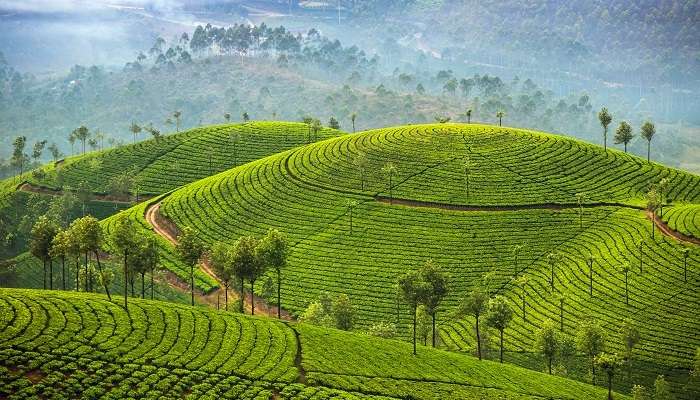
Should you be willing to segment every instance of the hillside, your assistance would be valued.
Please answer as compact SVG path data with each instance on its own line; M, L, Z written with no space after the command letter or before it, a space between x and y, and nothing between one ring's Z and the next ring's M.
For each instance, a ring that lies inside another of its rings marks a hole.
M432 259L451 274L450 290L438 317L444 347L472 352L474 347L470 319L453 322L452 311L469 290L485 283L492 293L504 294L519 306L522 292L513 282L514 276L528 275L525 318L515 318L506 335L506 350L522 363L541 369L532 353L533 333L547 318L560 322L559 295L565 299L563 330L571 335L582 318L593 315L608 330L610 349L623 351L616 332L622 320L630 317L642 332L643 339L634 356L640 361L644 383L656 373L666 373L678 380L681 393L693 355L700 344L695 333L700 323L697 313L700 257L693 246L684 280L682 244L657 232L651 240L650 223L642 209L647 186L669 178L668 201L694 204L700 201L700 177L627 155L556 135L491 126L446 124L389 128L336 138L277 154L190 184L164 198L159 211L179 227L193 226L206 242L231 241L245 234L261 235L271 226L286 232L293 246L282 288L282 305L298 314L323 291L348 294L358 310L357 323L362 330L377 322L396 321L406 336L410 318L406 305L397 305L394 284L399 275ZM389 161L397 167L390 191L388 178L379 170ZM555 265L554 280L545 256L554 251L563 258ZM621 266L632 265L627 301ZM366 157L364 190L357 160L359 153ZM585 259L594 256L592 289ZM354 198L352 234L346 201ZM514 245L524 245L516 266L512 250ZM578 208L576 193L584 194L583 209ZM465 159L469 166L469 192L466 187ZM641 266L638 244L642 240Z
M406 398L420 399L445 398L475 399L490 398L526 400L542 398L576 400L604 399L607 394L604 389L507 365L477 360L472 357L425 348L412 357L410 344L329 329L207 310L153 301L133 300L127 310L99 295L24 290L0 289L0 395L10 399L30 397L52 398L139 397L253 399L383 399ZM616 394L615 399L627 398Z
M39 204L30 217L35 218L45 212L53 195L60 194L62 190L72 191L80 196L79 189L87 191L87 198L93 199L85 211L102 219L123 209L135 200L134 194L154 196L221 171L291 148L342 134L339 130L324 128L314 133L303 123L265 122L250 122L242 124L217 125L193 129L131 144L69 157L55 164L49 164L18 178L10 178L0 181L0 219L7 223L0 226L0 238L5 238L9 229L16 237L14 246L18 252L22 249L26 232L10 229L19 226L27 212L30 194L39 194ZM67 210L69 216L78 216L78 210ZM21 182L30 183L18 191Z

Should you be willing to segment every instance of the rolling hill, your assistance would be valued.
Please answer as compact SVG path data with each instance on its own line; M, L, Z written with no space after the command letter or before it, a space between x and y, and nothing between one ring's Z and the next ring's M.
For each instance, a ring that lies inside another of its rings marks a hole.
M0 289L0 396L10 399L33 397L46 398L127 398L320 399L421 399L444 398L479 399L488 398L529 400L542 398L576 400L604 399L607 394L604 389L554 376L434 349L422 348L416 357L408 343L294 323L287 323L154 301L135 300L125 309L100 295L28 290ZM617 394L616 399L627 398Z
M693 245L685 275L681 243L658 232L652 240L649 221L642 207L648 186L668 177L667 199L673 203L694 204L700 201L700 177L643 160L633 156L556 135L491 126L446 124L386 128L337 138L279 153L179 188L160 202L160 214L180 227L193 226L205 242L232 241L243 235L261 235L271 226L286 232L293 246L282 289L282 305L297 314L324 291L349 294L358 311L358 326L363 329L379 322L396 321L408 335L409 309L396 300L395 283L398 276L432 259L450 273L450 291L439 313L442 347L471 352L475 346L470 319L454 320L451 312L473 287L485 285L492 294L503 294L521 309L523 291L512 278L525 275L530 279L525 289L525 317L516 318L506 334L506 348L515 361L541 369L532 352L534 331L548 318L562 324L564 333L573 334L580 320L590 316L599 320L608 332L610 350L623 351L616 329L628 317L640 328L643 340L635 352L643 382L662 372L678 380L677 390L681 395L698 341L698 254ZM391 179L380 171L390 161L397 168ZM628 299L621 267L630 264ZM552 251L562 256L553 269L546 257ZM351 234L348 200L355 200ZM523 244L516 266L512 248ZM596 258L591 269L585 261L591 255ZM582 208L577 201L577 194L582 194Z

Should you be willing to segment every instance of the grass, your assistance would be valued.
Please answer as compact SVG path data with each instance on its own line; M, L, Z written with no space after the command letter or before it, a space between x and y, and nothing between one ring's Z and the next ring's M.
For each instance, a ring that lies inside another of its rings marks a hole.
M605 399L604 389L523 369L438 350L422 349L415 358L408 343L309 326L148 300L133 300L127 310L100 295L32 290L0 289L0 395L9 399L38 398L151 398L298 399L334 398L355 399L385 399L400 398L431 399L438 395L469 400L486 398L527 399L551 398L576 400Z
M447 348L469 352L473 345L468 320L453 321L452 312L461 299L489 273L489 290L507 296L518 311L521 291L511 281L515 275L528 275L527 319L517 318L506 332L506 349L516 355L533 349L533 333L545 319L559 320L559 295L565 296L564 331L571 334L582 317L595 316L609 333L609 350L623 351L616 328L628 316L641 328L643 340L634 355L649 377L672 370L682 386L699 341L695 333L700 323L697 313L700 256L695 251L689 259L689 279L684 281L679 243L658 234L652 242L649 224L640 208L648 185L667 177L670 181L669 198L676 202L700 202L700 177L624 154L555 135L492 126L447 124L389 128L336 138L277 154L202 180L175 191L163 201L162 212L179 226L194 226L205 241L234 240L245 234L261 235L271 226L286 232L293 246L282 290L283 307L299 313L323 291L348 294L357 308L360 330L380 321L398 321L406 337L410 315L405 305L396 304L394 284L398 276L432 258L451 274L450 292L439 312L442 343ZM376 196L387 197L392 193L397 198L445 205L571 207L562 209L531 208L497 211L464 211L391 205L376 200ZM554 291L550 282L550 268L544 257L550 252L560 253L564 260L556 266ZM618 268L626 262L632 265L629 306L625 300L624 279ZM369 159L363 191L361 174L352 161L361 153ZM389 161L397 167L391 191L380 169ZM593 296L589 295L587 256L595 255ZM348 211L344 203L349 199L357 200L351 236ZM517 244L525 245L516 268L511 248ZM578 211L576 193L585 193L583 214ZM469 195L463 167L466 159L470 164ZM637 243L644 239L641 273ZM532 357L522 363L535 367ZM640 383L652 384L646 377Z

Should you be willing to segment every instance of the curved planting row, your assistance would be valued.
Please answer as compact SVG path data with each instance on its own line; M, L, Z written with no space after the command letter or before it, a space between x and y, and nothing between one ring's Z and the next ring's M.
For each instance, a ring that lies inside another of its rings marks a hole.
M293 331L281 323L165 303L134 300L130 302L128 311L100 296L88 296L80 294L4 289L0 293L0 306L3 310L0 334L0 350L10 350L64 357L84 358L118 364L135 364L220 374L257 380L291 382L296 379L297 370L293 363L296 352L296 339Z
M663 221L667 223L670 228L691 237L700 238L700 204L686 204L684 205L676 205L663 209Z
M52 165L44 167L45 176L40 178L27 175L27 179L34 184L51 188L76 187L84 180L94 192L105 193L113 177L128 171L134 171L140 193L160 194L182 185L274 153L315 141L341 135L339 131L325 128L310 136L308 126L301 123L263 122L254 123L218 125L191 129L187 131L116 148L68 158L56 167Z
M98 295L25 290L0 289L0 396L9 399L42 398L90 398L281 399L432 399L439 397L472 400L487 398L528 399L554 398L575 400L602 399L607 395L604 389L522 369L437 350L422 349L413 357L410 344L305 325L287 325L274 321L138 299L131 302L128 311Z

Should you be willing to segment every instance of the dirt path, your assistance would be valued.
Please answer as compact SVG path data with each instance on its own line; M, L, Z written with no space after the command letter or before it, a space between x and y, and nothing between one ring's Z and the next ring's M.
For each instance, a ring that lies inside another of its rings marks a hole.
M17 189L21 191L46 195L59 196L63 194L64 190L58 190L40 186L37 186L27 182L24 182L19 185ZM135 198L124 199L109 195L91 193L89 199L91 201L100 201L124 204L132 204L136 202ZM146 201L154 196L139 196L139 201Z
M621 203L606 202L586 204L581 205L575 204L543 203L539 204L507 205L467 205L443 203L396 198L391 199L385 196L374 196L375 201L387 204L424 208L434 208L461 211L487 211L491 212L498 211L508 211L529 210L544 209L553 210L576 209L580 207L586 208L609 207L623 207L642 210L642 207L634 206Z
M647 218L653 221L655 225L662 233L666 235L674 238L680 241L691 243L698 245L700 245L700 239L688 236L681 233L670 228L659 216L652 212L647 210L646 213Z
M160 203L156 203L147 207L145 214L145 219L153 228L156 233L168 240L171 244L176 245L179 231L176 225L159 213ZM277 317L277 307L269 304L261 297L254 295L256 315L263 315L275 318ZM223 289L219 288L205 295L200 293L195 296L202 302L215 306L218 298L220 302L220 307L223 307L224 296ZM201 269L208 275L217 281L222 288L223 286L211 269L210 261L205 257L200 265ZM170 283L174 286L184 290L189 290L189 285L176 278ZM240 297L238 293L229 290L229 306ZM290 321L294 319L288 311L281 309L281 319ZM245 310L250 313L251 309L250 298L250 292L245 295Z

